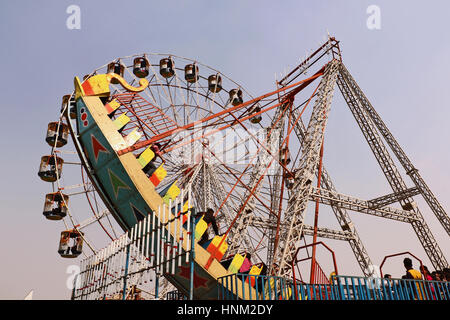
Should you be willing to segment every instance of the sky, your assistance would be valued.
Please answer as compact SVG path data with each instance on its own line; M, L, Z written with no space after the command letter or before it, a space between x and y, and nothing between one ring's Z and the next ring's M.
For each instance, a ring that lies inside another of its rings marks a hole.
M76 264L76 260L62 260L56 252L61 224L46 220L42 215L44 196L51 189L37 175L40 157L50 151L44 140L47 123L57 118L62 96L73 90L73 76L80 77L115 58L145 52L163 52L195 59L222 72L245 87L254 97L274 89L274 76L293 68L307 52L317 48L329 32L340 41L344 64L356 80L446 210L450 212L450 172L448 76L450 72L449 1L302 1L235 0L221 1L202 0L128 1L22 1L2 0L0 4L0 90L2 117L1 140L3 174L0 186L0 204L2 219L0 226L0 299L22 299L33 288L35 299L69 299L70 291L66 286L68 266ZM337 90L326 133L325 164L339 191L365 199L370 199L391 192L351 114ZM401 223L355 213L350 214L374 263L380 264L385 255L406 251L415 253L430 267L429 262L411 227ZM446 257L450 259L449 237L423 201L419 200L419 207ZM328 241L337 251L341 274L361 274L348 244ZM66 11L71 4L79 6L81 14L80 29L68 29L66 22L70 15ZM367 7L375 4L380 10L380 29L369 29ZM399 278L404 272L400 259L394 259L384 267Z

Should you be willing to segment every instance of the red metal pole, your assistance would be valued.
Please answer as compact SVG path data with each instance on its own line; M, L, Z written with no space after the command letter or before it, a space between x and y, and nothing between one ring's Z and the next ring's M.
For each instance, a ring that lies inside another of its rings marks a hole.
M296 256L295 256L291 263L293 276L294 292L296 301L297 300L299 300L298 297L298 293L296 283L296 278L295 274L294 261L296 260Z
M296 257L299 250L305 248L316 245L320 244L324 246L332 255L333 262L335 270L336 275L338 275L337 263L336 262L334 251L332 250L326 245L321 241L320 241L316 243L313 243L299 247L296 252L295 257Z
M388 258L389 258L402 255L408 254L410 255L419 261L421 268L423 265L423 264L421 260L417 257L411 253L409 252L403 252L395 254L385 256L380 266L380 276L383 277L382 268L384 264L387 259Z
M314 226L313 243L317 242L318 225L319 207L319 199L317 198L316 200L315 211ZM315 279L315 274L316 270L315 266L316 262L316 245L314 245L312 249L311 271L310 278L310 283L313 284ZM323 152L323 148L324 142L322 139L322 143L320 151L320 159L318 171L318 175L317 188L320 188L321 180L322 166Z

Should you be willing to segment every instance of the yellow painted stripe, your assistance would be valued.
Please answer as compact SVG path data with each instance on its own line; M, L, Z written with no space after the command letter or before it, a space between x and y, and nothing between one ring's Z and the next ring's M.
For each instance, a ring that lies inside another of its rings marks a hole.
M195 230L195 239L199 240L207 229L208 225L203 219L203 217L197 222Z
M175 181L168 190L166 194L173 200L179 195L181 191L179 187L175 184L177 183Z
M189 204L187 200L183 206L182 212L184 212L188 210L189 206Z
M109 81L106 76L105 74L100 74L91 77L85 81L87 84L87 88L88 86L90 90L90 92L86 92L86 95L90 95L105 96L109 95L110 91L109 86ZM86 84L84 83L83 84L84 87Z
M120 103L115 99L114 99L105 105L105 109L106 109L108 114L109 114L116 110L120 105Z
M263 268L263 266L259 267L257 265L253 265L250 270L249 273L249 275L259 275L261 272ZM254 280L257 278L253 277L250 277L250 280L251 286L254 286L256 281ZM247 278L246 282L248 283L249 278Z
M117 130L121 130L129 121L130 123L130 118L125 114L123 114L121 115L113 121L114 125L116 126Z
M152 182L155 187L159 185L160 182L164 179L167 174L167 171L164 169L162 164L161 164L150 177L150 181Z
M170 200L170 196L166 194L163 198L162 198L165 204L168 205L169 205Z
M154 174L155 174L157 178L161 181L163 179L167 176L167 172L163 166L162 163L155 172Z
M138 161L141 165L143 169L155 156L154 152L152 151L150 147L148 147L145 151L141 153L142 154L138 157ZM156 172L159 168L155 171L156 174Z
M242 265L244 261L245 257L244 256L240 254L236 254L233 259L228 269L228 272L231 273L237 273Z
M181 212L185 212L189 209L189 205L188 201L186 201L183 207ZM183 225L187 220L187 215L185 214L182 219Z
M257 265L253 265L250 270L249 274L252 275L259 275L262 270L263 266L259 267Z

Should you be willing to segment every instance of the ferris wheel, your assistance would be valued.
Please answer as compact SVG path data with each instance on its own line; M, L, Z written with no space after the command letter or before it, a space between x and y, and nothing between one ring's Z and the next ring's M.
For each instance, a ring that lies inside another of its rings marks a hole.
M164 138L156 140L150 151L144 147L133 150L136 157L143 165L143 171L149 176L157 191L167 189L176 182L180 187L193 189L193 206L199 211L214 210L220 234L228 232L229 254L243 253L258 256L259 261L266 261L267 256L260 255L267 249L268 238L264 229L253 225L244 219L236 219L237 214L251 212L264 219L270 217L274 185L280 177L280 172L274 172L270 175L264 174L264 180L258 184L258 200L244 201L253 192L250 188L263 164L261 155L270 151L268 147L259 145L269 137L273 127L273 114L260 112L264 103L268 104L275 99L261 99L235 111L229 111L230 107L236 107L253 98L243 87L220 72L196 61L168 54L153 54L149 53L119 58L95 70L83 78L84 83L93 76L100 74L117 74L130 85L122 87L116 77L111 80L111 96L101 98L109 109L109 115L117 130L125 139L127 146L133 146L142 138L146 139L165 134ZM49 123L46 138L47 143L51 146L50 154L42 157L39 172L41 179L52 183L53 191L45 196L44 215L48 220L63 220L65 229L61 234L59 252L62 257L73 258L81 254L83 242L95 253L96 247L83 230L93 223L98 223L112 241L120 231L115 230L110 220L111 214L123 230L127 230L141 219L139 210L132 208L133 214L128 215L114 205L102 189L101 184L93 173L92 160L79 138L80 126L88 126L87 114L81 108L78 120L74 93L64 96L58 121ZM92 218L81 221L74 215L66 191L77 188L70 195L84 194L92 212ZM81 165L80 184L66 185L63 181L63 166ZM129 86L137 85L142 78L148 80L144 90L138 93L128 91ZM99 141L93 140L94 146L93 160L106 150ZM77 153L60 149L68 143L70 134ZM63 154L76 154L79 158L78 162L64 161ZM285 147L283 156L288 158L286 164L290 163L289 152ZM156 155L150 162L148 156L153 150ZM116 177L118 185L120 191L120 178Z
M447 217L419 175L412 177L418 189L407 189L396 169L383 170L395 193L368 201L338 193L328 173L322 165L325 129L336 83L383 168L394 167L385 148L374 146L374 140L381 146L381 141L375 132L375 124L389 142L394 140L343 64L338 42L330 36L324 44L278 81L273 91L254 97L242 86L219 71L197 61L170 54L144 53L116 59L80 78L74 78L75 91L63 97L59 118L48 125L46 140L52 152L42 157L38 174L41 179L52 184L52 191L46 195L43 214L49 220L62 220L64 225L57 252L64 258L75 258L89 250L95 254L100 251L95 241L99 228L113 244L127 232L148 240L156 235L155 218L164 224L179 219L178 228L166 227L166 236L181 241L190 231L180 211L186 210L195 215L195 228L190 234L195 238L196 266L200 278L211 285L198 288L197 297L212 297L214 280L231 273L266 274L295 278L294 271L298 250L313 245L311 284L316 273L327 279L315 260L317 237L348 241L364 274L369 276L372 263L347 212L349 210L413 224L430 258L437 265L444 267L447 263L437 244L431 249L424 245L433 239L411 196L420 193L434 205L430 207L448 229ZM317 226L319 203L331 206L342 231ZM185 270L181 264L179 270L166 277L172 284L186 288ZM92 216L81 218L73 200L77 196L83 196ZM314 226L305 225L304 220L308 202L315 202ZM77 181L67 184L65 178L68 165L75 168ZM75 151L64 150L71 136ZM395 200L400 201L401 209L389 206ZM313 243L307 246L305 236L313 236ZM144 248L153 252L153 241ZM177 250L188 250L186 243ZM399 150L398 144L393 144L394 152Z
M84 76L83 82L99 74L118 74L129 86L122 86L117 78L111 78L111 95L102 99L116 128L143 166L143 170L151 179L157 191L167 189L176 182L178 186L192 189L194 207L199 211L214 210L220 234L227 233L228 254L244 253L253 256L255 260L266 263L273 253L274 239L267 231L266 225L270 221L276 226L276 214L287 198L293 183L293 173L282 169L298 160L301 150L294 151L292 162L287 139L281 132L285 126L282 115L293 105L287 99L283 99L283 91L257 99L253 98L243 87L220 72L196 61L168 54L155 54L150 53L118 58ZM42 179L53 183L53 192L46 195L44 214L50 220L63 220L66 230L61 234L62 244L59 251L63 257L77 257L82 251L74 247L84 241L93 252L95 247L81 230L92 223L99 223L107 236L112 239L117 232L110 223L103 222L111 214L124 231L139 221L141 212L132 207L133 214L126 214L112 204L92 173L92 161L105 151L103 145L95 139L93 157L84 149L79 137L80 127L89 125L86 113L80 110L78 120L74 94L64 95L59 120L49 124L46 139L52 149L50 155L42 157L39 175ZM71 213L68 196L62 191L68 189L62 182L62 167L73 163L64 162L61 149L69 140L71 134L81 165L81 183L77 185L86 196L93 213L92 219L80 222ZM128 87L137 85L142 78L149 82L141 92L130 92ZM139 144L142 139L153 142L151 149L145 148L151 143ZM150 152L157 155L150 161L146 157ZM75 240L74 246L67 246L68 239ZM117 192L121 187L121 180L117 180ZM74 248L68 253L67 248Z

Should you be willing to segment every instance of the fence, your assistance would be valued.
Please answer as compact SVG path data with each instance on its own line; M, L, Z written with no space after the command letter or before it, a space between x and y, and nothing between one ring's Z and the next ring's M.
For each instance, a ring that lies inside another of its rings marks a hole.
M184 203L189 203L189 193L185 200L183 189L180 196L173 201L169 200L166 205L160 206L158 210L158 215L152 213L140 221L127 232L96 253L82 260L80 264L80 273L77 277L72 299L127 299L129 292L135 292L131 288L153 281L160 275L166 273L173 274L178 266L184 262L188 262L190 258L191 237L189 236L191 225L186 222L191 220L191 209L183 212ZM158 296L157 287L154 294Z
M334 276L334 285L337 291L337 297L341 300L450 300L450 283L445 281L428 281L420 280L398 279L372 278L368 278L345 276Z
M218 279L218 300L236 300L240 299L245 300L450 300L450 282L398 279L366 278L362 277L344 276L333 276L333 280L331 284L315 284L297 283L295 286L291 280L274 276L268 276L241 274L231 274Z

